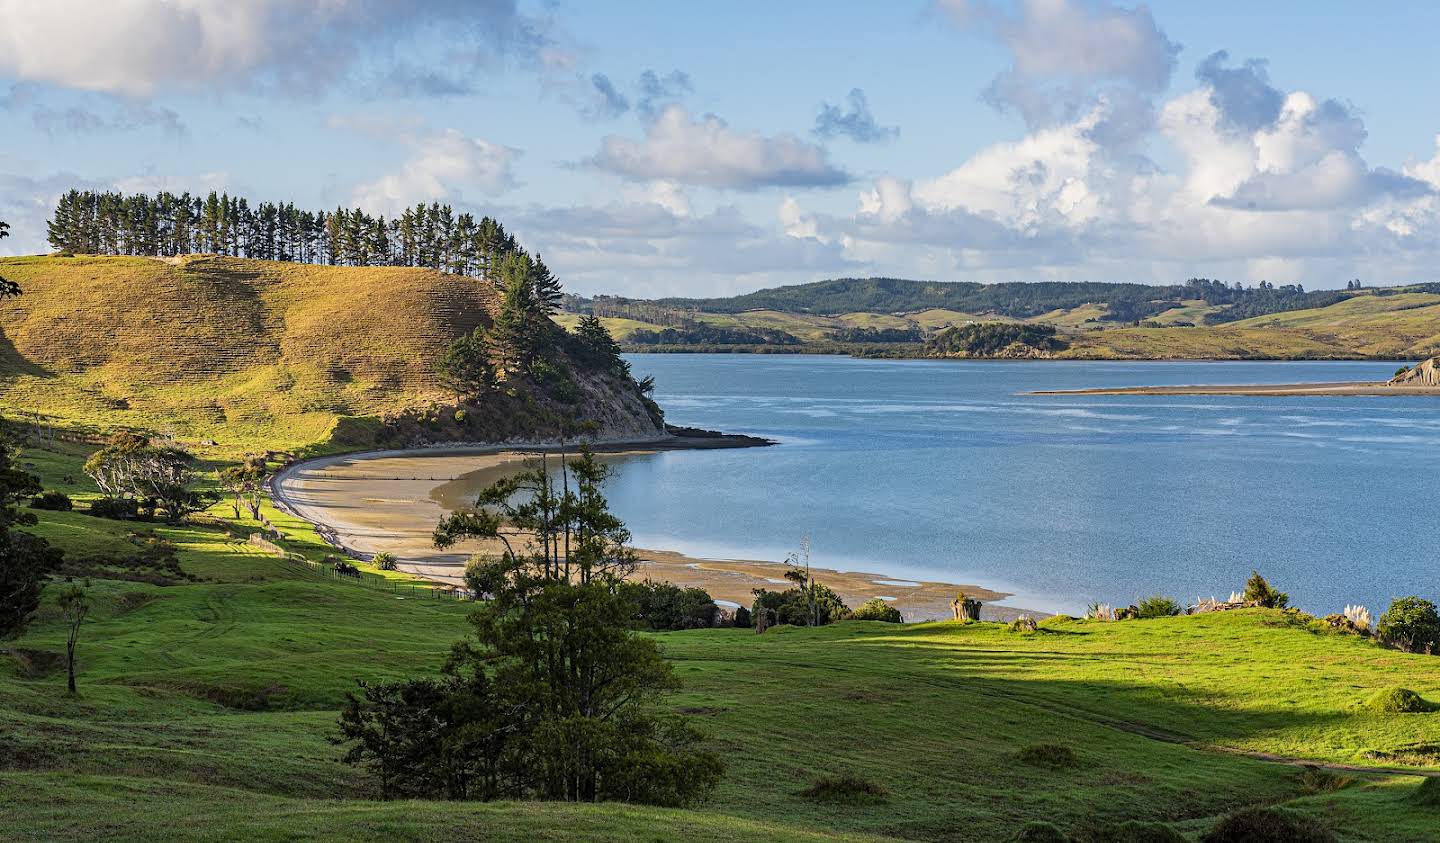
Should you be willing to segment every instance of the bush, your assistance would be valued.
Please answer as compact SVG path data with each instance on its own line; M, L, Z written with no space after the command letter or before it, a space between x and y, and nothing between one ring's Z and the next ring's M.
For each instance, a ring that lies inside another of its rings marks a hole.
M1014 843L1069 843L1070 838L1051 822L1033 821L1024 825L1010 840Z
M384 571L393 571L397 570L398 560L394 554L382 551L376 553L371 560L377 569Z
M706 628L714 626L719 610L709 593L700 588L682 588L668 582L654 582L647 580L642 582L630 581L621 582L619 593L634 605L634 619L638 628L660 631Z
M29 505L32 509L52 511L71 511L74 505L67 494L52 490L43 492L31 499Z
M750 610L745 607L741 606L734 610L733 626L737 628L753 628L753 619Z
M1023 614L1010 622L1007 627L1008 631L1013 632L1034 632L1038 630L1038 625L1034 619L1028 615Z
M1255 603L1264 608L1283 609L1288 605L1288 594L1277 590L1269 584L1267 580L1256 571L1252 570L1252 574L1247 583L1242 598L1245 602Z
M89 514L96 517L120 520L133 520L137 518L139 511L138 502L131 498L99 498L91 502L89 506Z
M1331 843L1336 840L1335 835L1314 820L1284 809L1263 807L1255 807L1234 812L1222 818L1212 830L1202 838L1203 843Z
M463 409L457 409L453 414L453 420L458 424L464 425L468 419L468 410L461 408Z
M1393 687L1376 692L1364 702L1364 706L1367 710L1377 713L1422 713L1436 710L1437 706L1427 701L1414 691L1405 688Z
M1135 608L1134 617L1140 619L1149 619L1175 616L1180 614L1182 610L1181 606L1174 600L1162 595L1155 595L1142 600Z
M1381 617L1377 627L1377 635L1382 641L1410 652L1433 652L1440 649L1440 617L1434 604L1417 596L1409 596L1396 599Z
M1078 759L1072 748L1064 744L1046 743L1030 744L1018 751L1016 757L1019 762L1031 766L1057 770L1071 768L1078 766Z
M792 588L781 593L761 589L756 592L756 599L751 608L752 616L764 611L769 612L774 624L808 625L809 614L805 596L800 588ZM816 600L819 607L820 625L824 625L846 618L850 612L841 599L833 590L821 583L816 583L814 587Z
M1351 776L1341 776L1321 769L1307 769L1300 775L1300 786L1303 791L1310 794L1329 793L1341 790L1355 782L1355 778Z
M851 613L850 620L869 620L896 623L903 623L903 617L900 611L885 601L878 598L873 598L860 606Z
M887 801L889 794L883 786L853 774L844 774L839 776L824 776L818 779L807 788L799 792L799 796L814 801L847 804L875 804Z

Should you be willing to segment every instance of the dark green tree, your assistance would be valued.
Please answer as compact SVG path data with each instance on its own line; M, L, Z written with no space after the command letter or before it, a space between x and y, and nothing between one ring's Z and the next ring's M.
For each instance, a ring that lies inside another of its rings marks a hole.
M77 693L76 676L76 652L80 629L90 609L90 600L86 592L77 585L70 585L57 596L62 615L67 625L67 643L66 647L68 690L72 695Z
M440 547L475 538L501 542L502 553L473 560L466 577L472 589L488 597L471 617L475 639L456 646L441 683L366 688L366 699L353 697L342 716L342 737L353 744L350 760L372 765L392 795L464 795L470 798L533 798L573 801L613 800L672 805L689 804L715 786L721 767L718 757L697 748L698 736L681 718L660 714L655 704L678 685L654 641L631 631L637 606L621 592L621 577L635 567L625 526L610 513L601 489L608 471L587 452L563 464L558 482L544 462L521 474L498 481L478 496L474 511L449 516L436 527L435 542ZM417 724L406 723L416 709L425 712Z
M17 467L13 443L0 438L0 640L13 637L23 632L39 604L47 575L59 566L61 555L59 551L50 547L44 540L14 528L37 524L36 515L20 508L21 503L41 490L39 478Z
M493 358L494 352L488 331L482 326L469 333L457 338L451 342L437 364L437 373L442 383L462 399L473 399L489 393L496 386L496 370Z

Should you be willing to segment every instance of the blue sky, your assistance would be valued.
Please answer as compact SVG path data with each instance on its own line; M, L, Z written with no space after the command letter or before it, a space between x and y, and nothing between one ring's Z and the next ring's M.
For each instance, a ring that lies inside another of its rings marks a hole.
M67 188L222 191L319 207L359 204L381 214L418 201L440 200L499 217L580 293L721 294L840 275L887 275L955 280L1128 280L1167 283L1198 275L1336 287L1357 276L1371 283L1434 280L1440 243L1439 64L1431 54L1440 11L1434 3L1113 3L1106 0L913 0L909 2L541 3L500 0L251 0L243 4L189 0L110 2L0 0L0 217L13 225L7 253L44 251L44 222L54 198Z

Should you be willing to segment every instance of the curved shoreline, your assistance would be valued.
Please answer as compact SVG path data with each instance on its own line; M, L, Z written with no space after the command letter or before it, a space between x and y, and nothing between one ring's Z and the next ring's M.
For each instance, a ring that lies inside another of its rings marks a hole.
M527 460L546 445L462 446L376 451L323 457L290 464L275 474L269 488L276 505L312 524L325 541L347 555L367 559L382 550L396 554L403 570L423 578L452 585L462 583L464 564L473 553L498 551L482 542L470 542L450 553L435 551L429 538L433 526L447 511L431 493L440 486L460 476ZM950 602L959 590L986 603L985 617L1006 620L1022 613L1021 609L994 604L1009 594L972 585L896 579L877 573L815 569L820 578L853 606L876 597L886 598L910 620L951 617ZM636 548L641 563L634 576L705 588L717 601L748 606L752 589L785 586L783 562L695 558L671 551ZM596 443L592 449L601 454L644 454L658 451L727 446L701 438L673 437L658 439Z

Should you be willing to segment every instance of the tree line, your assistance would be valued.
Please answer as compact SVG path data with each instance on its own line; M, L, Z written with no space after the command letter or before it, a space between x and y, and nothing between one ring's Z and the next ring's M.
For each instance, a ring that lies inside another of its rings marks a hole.
M496 219L455 212L449 204L419 204L390 219L371 215L359 208L312 211L297 208L293 203L263 202L253 205L245 198L211 191L207 196L161 192L154 195L71 190L60 198L47 228L51 247L63 252L110 255L167 256L201 253L279 261L350 266L403 266L426 267L453 274L491 277L505 256L521 251L516 239Z

